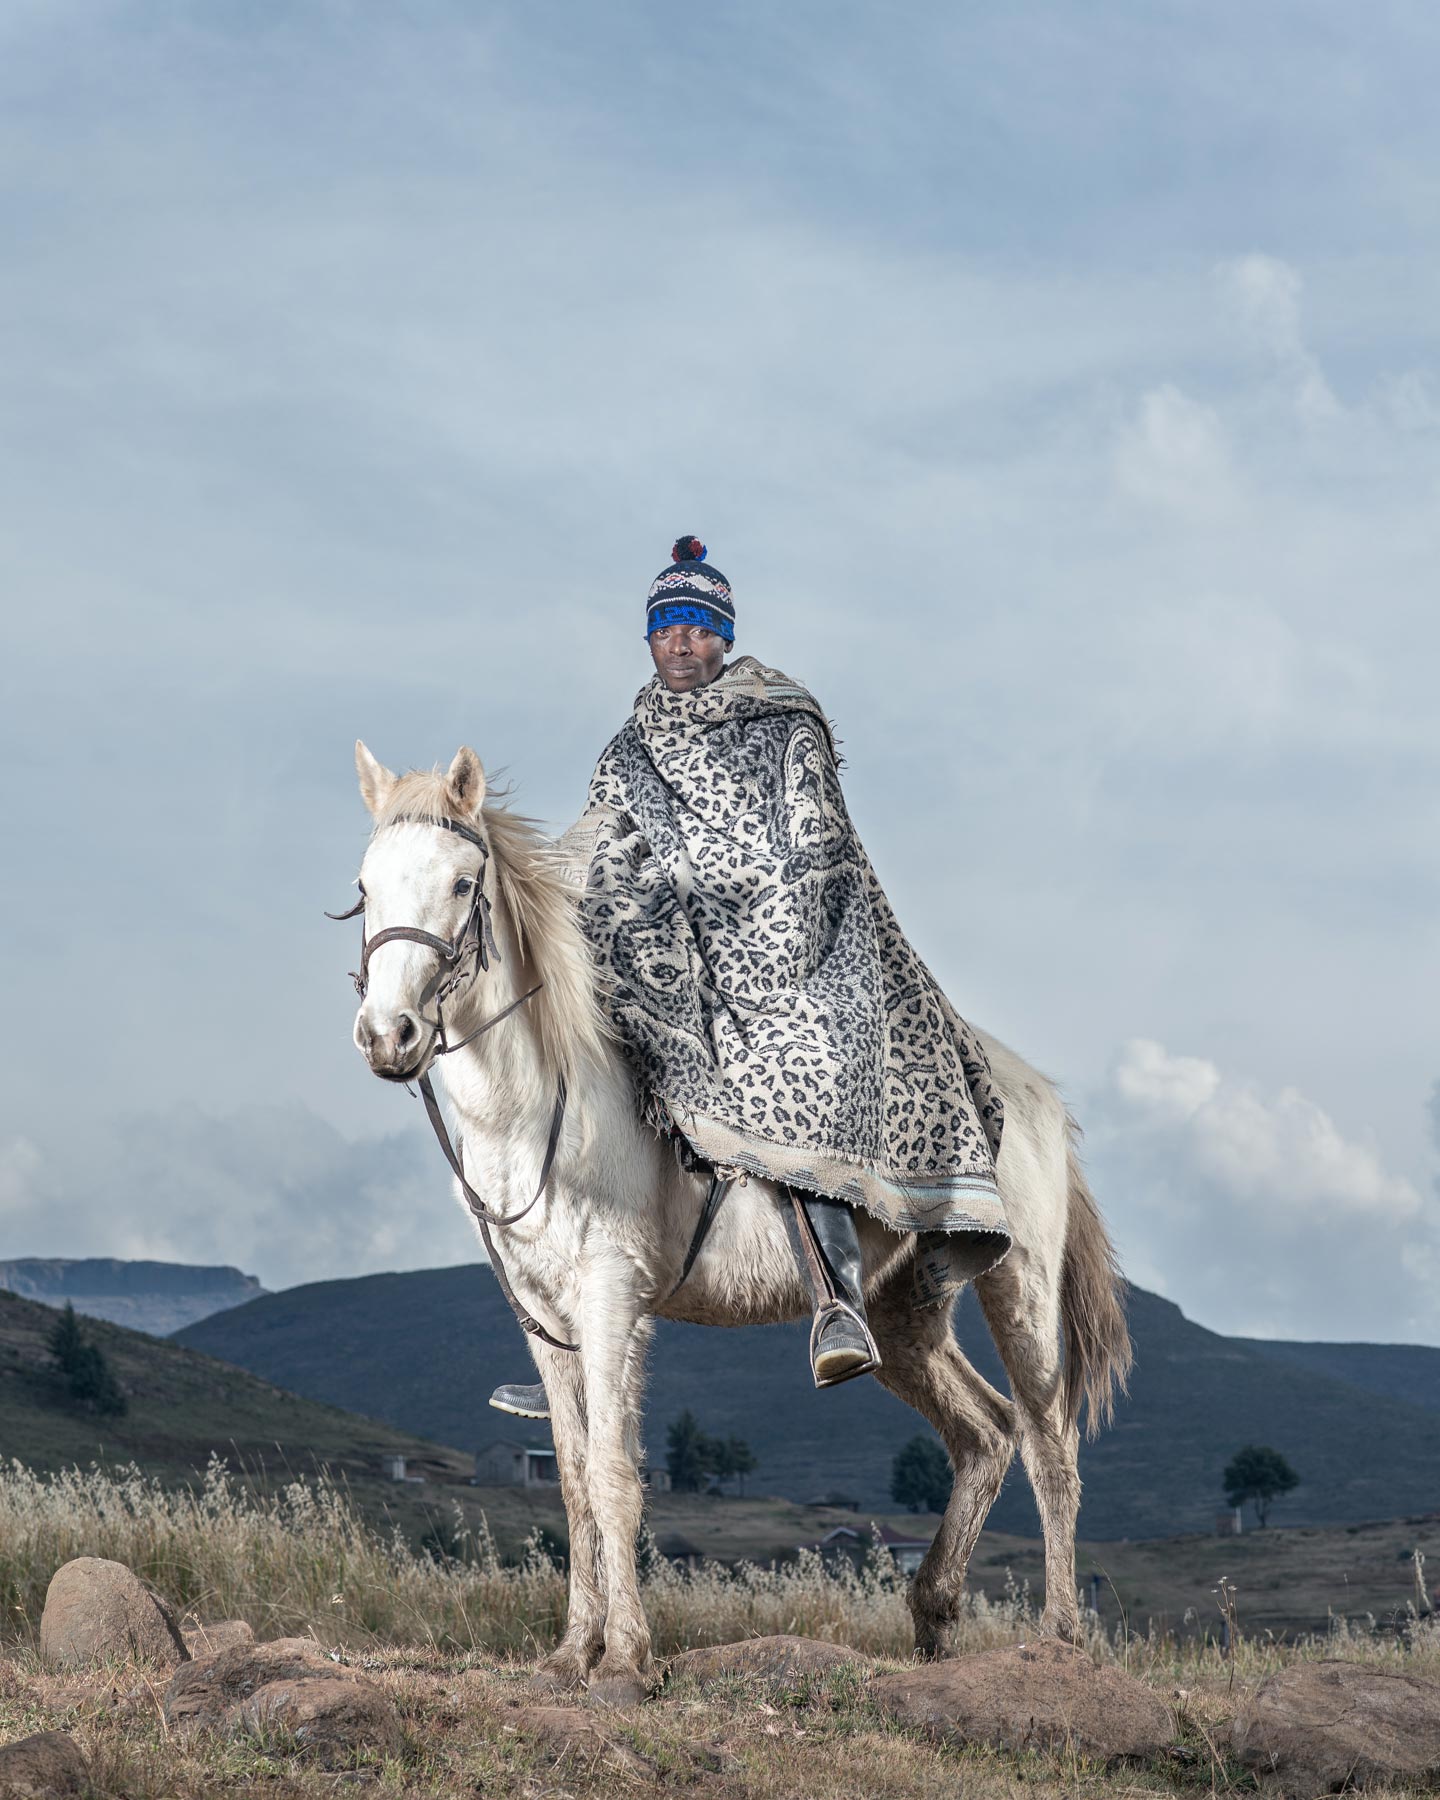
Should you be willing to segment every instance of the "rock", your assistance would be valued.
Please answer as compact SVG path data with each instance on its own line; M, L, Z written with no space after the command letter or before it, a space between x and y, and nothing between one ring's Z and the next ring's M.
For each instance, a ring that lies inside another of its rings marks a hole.
M870 1668L870 1659L847 1647L794 1635L775 1635L682 1652L669 1659L670 1676L688 1675L697 1680L703 1690L725 1680L737 1677L751 1678L771 1688L792 1688L804 1680L847 1667Z
M956 1744L976 1743L1011 1751L1072 1749L1093 1760L1143 1759L1165 1753L1175 1735L1170 1709L1152 1690L1117 1668L1094 1665L1084 1653L1057 1642L1043 1641L1008 1649L984 1652L875 1678L869 1692L890 1718L923 1730L936 1740Z
M203 1624L196 1622L184 1623L181 1628L182 1638L192 1658L210 1656L235 1647L254 1643L254 1633L247 1621L236 1619Z
M1307 1796L1350 1786L1435 1783L1440 1777L1440 1683L1411 1674L1348 1661L1302 1661L1266 1678L1235 1717L1231 1740L1236 1758L1250 1771L1274 1776L1283 1792Z
M361 1747L396 1755L404 1746L399 1716L392 1702L375 1683L361 1679L348 1679L332 1664L333 1674L267 1682L239 1706L234 1728L265 1739L278 1731L293 1737L302 1748L318 1752L323 1759Z
M40 1627L40 1649L43 1660L55 1666L69 1666L112 1657L134 1657L172 1667L190 1657L171 1613L124 1564L85 1556L61 1565L49 1584Z
M556 1760L589 1764L602 1762L618 1770L650 1780L655 1778L656 1768L629 1745L620 1741L602 1722L603 1716L588 1708L559 1705L524 1705L508 1708L502 1722L506 1728L540 1743Z
M89 1795L91 1790L86 1762L74 1740L64 1731L45 1731L0 1747L0 1797L7 1800L40 1800L44 1797Z
M350 1675L343 1666L332 1662L311 1639L281 1639L263 1644L241 1644L177 1670L164 1693L163 1706L165 1721L174 1729L221 1728L240 1705L268 1682Z
M162 1708L167 1725L178 1732L208 1730L238 1735L292 1734L301 1746L327 1757L361 1747L396 1753L403 1743L399 1717L391 1701L374 1681L329 1659L310 1639L282 1639L263 1644L242 1641L218 1654L178 1669L166 1689Z

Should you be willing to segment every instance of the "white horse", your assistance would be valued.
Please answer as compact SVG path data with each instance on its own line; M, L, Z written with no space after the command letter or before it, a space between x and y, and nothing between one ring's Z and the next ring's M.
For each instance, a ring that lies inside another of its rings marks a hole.
M707 1188L639 1118L634 1081L608 1033L572 884L552 845L528 822L486 798L486 776L474 751L462 747L447 772L392 774L357 744L360 790L375 822L360 878L367 938L402 926L459 945L481 882L493 910L494 954L446 997L445 1027L451 1043L543 983L502 1022L436 1064L436 949L402 936L375 947L354 1038L375 1073L401 1082L437 1066L455 1119L466 1180L495 1214L519 1213L537 1192L563 1077L569 1100L543 1199L494 1241L523 1305L575 1353L529 1339L547 1392L571 1541L568 1626L537 1678L625 1705L655 1686L651 1639L637 1584L636 1539L642 1520L639 1419L646 1353L656 1316L717 1325L789 1321L810 1306L773 1188L755 1181L732 1190L684 1287L674 1290ZM1045 1544L1044 1630L1073 1641L1079 1630L1073 1563L1080 1486L1076 1463L1082 1400L1093 1432L1106 1417L1131 1365L1121 1282L1110 1241L1074 1154L1074 1128L1052 1085L999 1042L982 1037L1007 1113L997 1174L1015 1244L1002 1263L974 1284L1012 1387L1013 1401L982 1380L954 1342L949 1306L915 1311L908 1296L915 1241L859 1215L869 1319L884 1359L877 1378L934 1426L952 1458L956 1481L941 1527L912 1584L910 1605L921 1655L948 1655L970 1554L1018 1444L1039 1505Z

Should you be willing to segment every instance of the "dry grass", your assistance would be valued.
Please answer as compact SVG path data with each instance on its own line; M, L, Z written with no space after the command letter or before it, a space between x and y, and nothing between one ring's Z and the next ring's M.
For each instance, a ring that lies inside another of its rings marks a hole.
M333 1487L299 1484L260 1498L216 1465L194 1492L167 1490L137 1474L77 1473L43 1479L15 1463L0 1470L0 1590L8 1629L0 1666L0 1742L52 1727L72 1732L103 1791L148 1800L254 1790L305 1800L357 1783L394 1795L583 1795L597 1800L665 1789L695 1789L717 1800L821 1800L859 1795L922 1800L963 1791L974 1800L1136 1795L1233 1791L1239 1779L1219 1750L1233 1707L1260 1676L1303 1654L1339 1654L1440 1676L1440 1630L1416 1617L1399 1633L1338 1621L1328 1636L1299 1646L1241 1637L1229 1658L1212 1643L1093 1627L1088 1650L1150 1681L1175 1708L1178 1760L1112 1774L1067 1758L942 1750L881 1718L852 1670L809 1679L797 1694L765 1694L740 1679L707 1694L681 1677L653 1704L623 1718L558 1707L537 1714L525 1685L528 1661L552 1642L564 1616L563 1576L537 1551L518 1566L503 1566L482 1533L462 1541L459 1555L439 1561L368 1528ZM162 1678L125 1665L81 1679L42 1669L33 1646L47 1582L58 1564L83 1553L124 1561L179 1608L248 1619L260 1636L307 1635L366 1670L393 1696L406 1726L408 1749L400 1759L357 1753L344 1768L318 1769L288 1743L170 1737L158 1704ZM644 1590L659 1652L788 1631L850 1645L896 1665L910 1652L903 1583L886 1560L836 1572L805 1556L791 1566L678 1572L653 1557ZM1035 1631L1035 1613L1025 1588L1013 1585L1000 1599L973 1598L962 1627L962 1647L972 1651L1017 1642Z
M725 1800L938 1800L962 1793L975 1800L1120 1800L1254 1791L1221 1750L1235 1699L1219 1693L1168 1694L1176 1710L1175 1754L1153 1765L1107 1770L1073 1756L940 1748L882 1718L851 1669L811 1678L795 1693L774 1692L739 1680L704 1693L686 1677L671 1682L657 1701L623 1716L576 1706L536 1706L522 1664L425 1650L388 1650L354 1659L397 1705L408 1742L399 1758L361 1751L324 1768L291 1744L210 1737L176 1738L167 1732L158 1702L159 1680L123 1666L82 1680L45 1674L29 1650L0 1661L0 1742L46 1728L71 1732L102 1792L135 1800L195 1800L218 1793L262 1791L278 1800L316 1800L358 1785L387 1795L440 1796L495 1794L612 1800L664 1790ZM1371 1789L1368 1800L1397 1800L1402 1790Z
M196 1489L170 1489L132 1469L38 1475L17 1461L0 1467L0 1638L33 1645L49 1579L58 1565L78 1555L106 1556L131 1568L178 1608L209 1618L244 1617L261 1637L306 1634L353 1651L400 1647L527 1658L544 1652L564 1627L565 1576L535 1545L518 1564L503 1564L487 1534L458 1522L453 1555L441 1558L415 1551L397 1532L385 1538L361 1520L341 1491L326 1481L293 1482L271 1495L258 1495L216 1461ZM876 1656L905 1658L912 1643L905 1584L888 1557L876 1556L859 1569L827 1566L811 1553L775 1567L703 1565L695 1571L678 1570L651 1552L643 1590L658 1654L772 1633L793 1633L848 1645ZM1088 1612L1090 1653L1167 1680L1264 1673L1296 1653L1296 1647L1242 1635L1231 1659L1212 1641L1132 1629L1125 1621L1107 1630ZM1299 1645L1440 1670L1440 1629L1413 1614L1398 1632L1337 1617L1327 1635ZM1027 1587L1011 1581L999 1596L971 1595L961 1627L960 1650L980 1650L1017 1642L1034 1631L1037 1616Z

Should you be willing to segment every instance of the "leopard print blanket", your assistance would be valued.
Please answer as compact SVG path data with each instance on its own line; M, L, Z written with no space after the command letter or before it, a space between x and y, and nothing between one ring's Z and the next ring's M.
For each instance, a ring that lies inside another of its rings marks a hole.
M746 656L705 689L677 696L654 678L597 765L581 827L588 874L583 911L613 1023L661 1125L673 1123L705 1161L861 1205L893 1229L923 1233L934 1297L995 1263L1010 1246L994 1173L1004 1113L985 1055L901 932L845 809L829 722L807 690Z

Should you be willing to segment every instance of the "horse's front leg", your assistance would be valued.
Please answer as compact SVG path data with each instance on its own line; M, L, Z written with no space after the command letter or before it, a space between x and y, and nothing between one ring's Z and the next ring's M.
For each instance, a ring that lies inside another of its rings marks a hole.
M636 1435L631 1427L637 1386L635 1359L644 1352L639 1277L634 1265L608 1246L590 1250L582 1280L579 1326L588 1425L586 1467L590 1503L600 1538L605 1592L604 1655L589 1677L592 1696L611 1705L633 1705L658 1685L649 1630L639 1592L636 1547L643 1514L643 1491L637 1463Z
M540 1662L533 1678L535 1685L550 1690L574 1690L584 1686L604 1647L606 1602L601 1574L600 1543L589 1494L584 1373L579 1356L532 1341L547 1395L569 1538L569 1579L566 1629L557 1647Z

